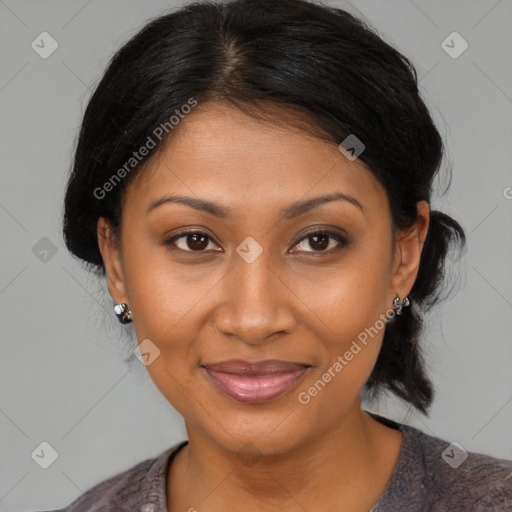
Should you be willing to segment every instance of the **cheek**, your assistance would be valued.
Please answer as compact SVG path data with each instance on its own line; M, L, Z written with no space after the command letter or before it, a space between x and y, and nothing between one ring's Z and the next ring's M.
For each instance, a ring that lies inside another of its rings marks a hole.
M157 347L158 357L145 368L157 387L168 401L185 417L194 414L194 387L198 369L198 334L205 322L204 304L220 276L205 266L197 265L191 268L171 262L162 248L148 248L142 244L133 244L131 249L123 259L129 305L133 312L134 327L138 343L149 340Z
M125 245L130 248L123 259L126 278L126 286L138 339L153 338L164 345L167 340L181 339L175 334L189 321L187 316L200 306L201 298L206 295L215 282L212 276L211 270L202 265L192 265L192 269L172 261L165 247L151 241L143 242L143 235L137 237L126 235Z
M386 326L385 312L381 312L378 300L371 301L367 304L339 299L341 304L347 306L346 310L330 310L331 317L329 338L324 338L324 352L321 363L297 391L297 402L306 409L302 413L311 418L322 418L322 425L333 423L347 413L360 394L362 388L369 377L379 355Z
M294 292L314 315L319 328L323 328L329 341L325 343L331 353L334 349L339 352L361 333L375 325L381 316L386 313L391 305L387 303L389 295L390 263L388 255L390 249L382 241L368 236L362 241L351 247L339 262L328 269L314 269L300 277L291 278ZM381 321L378 325L382 328Z
M326 419L332 419L349 408L368 378L378 357L387 323L386 314L391 306L387 303L389 280L388 266L390 262L385 256L390 253L388 248L361 244L329 277L327 286L314 288L310 293L308 303L322 323L323 352L322 363L298 391L298 402L310 408L311 415L324 415Z

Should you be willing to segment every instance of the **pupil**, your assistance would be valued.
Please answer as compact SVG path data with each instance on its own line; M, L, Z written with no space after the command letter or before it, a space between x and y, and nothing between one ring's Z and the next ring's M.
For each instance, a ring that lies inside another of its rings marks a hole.
M329 237L328 235L321 234L319 235L313 235L312 234L311 239L315 240L315 241L312 245L310 241L311 248L315 248L324 249L329 246L328 245L328 241ZM318 238L323 239L323 243L317 243L316 241ZM315 244L317 244L317 247L315 247Z
M200 250L206 248L208 244L208 241L206 236L199 234L193 234L188 236L187 245L188 245L190 249L196 250ZM198 243L197 239L203 239L203 241ZM195 241L191 243L190 242L191 237Z

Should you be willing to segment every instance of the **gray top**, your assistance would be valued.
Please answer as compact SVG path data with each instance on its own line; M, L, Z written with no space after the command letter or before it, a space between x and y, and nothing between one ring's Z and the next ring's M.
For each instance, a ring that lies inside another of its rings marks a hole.
M401 450L391 478L381 496L369 512L395 512L399 511L416 512L512 512L512 460L499 459L487 455L465 451L461 446L429 435L411 426L395 422L373 413L369 413L380 422L400 430L403 436ZM167 470L173 457L189 441L183 441L166 450L157 457L148 459L95 485L65 508L55 512L167 512L166 487Z

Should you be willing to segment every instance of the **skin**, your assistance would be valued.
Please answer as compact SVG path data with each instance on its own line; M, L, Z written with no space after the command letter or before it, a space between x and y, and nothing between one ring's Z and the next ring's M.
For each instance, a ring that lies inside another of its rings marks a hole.
M385 329L381 329L308 404L299 403L298 394L309 389L350 347L353 340L390 310L394 296L406 297L414 283L429 222L429 204L418 202L418 220L410 231L395 231L396 245L386 191L360 159L350 161L332 144L289 126L280 126L254 119L223 103L198 105L175 129L163 151L128 185L123 205L120 239L115 237L108 220L98 219L98 243L106 266L109 291L116 302L129 304L138 341L150 339L161 353L147 368L157 388L184 418L190 443L178 452L168 472L168 510L225 511L235 503L243 503L243 511L321 511L328 510L367 511L379 498L391 476L401 449L401 433L374 420L361 407L360 392L376 361ZM313 365L292 390L275 400L257 404L241 404L217 390L200 365L234 358L251 360L278 359ZM361 202L364 212L347 201L330 201L289 220L279 219L279 211L295 201L336 191L349 195ZM222 219L179 203L166 203L146 214L149 204L167 194L184 195L210 200L232 209L232 216ZM324 249L304 234L316 226L347 236L347 245L326 237ZM164 243L184 227L197 229L209 236L198 253L194 239L184 237L170 245ZM262 247L262 253L249 264L235 250L250 235Z

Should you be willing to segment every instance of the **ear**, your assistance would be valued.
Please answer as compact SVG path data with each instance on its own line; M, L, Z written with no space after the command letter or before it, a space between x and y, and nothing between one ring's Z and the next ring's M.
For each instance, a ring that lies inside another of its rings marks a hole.
M406 297L412 288L418 274L421 255L429 227L430 215L430 209L429 204L425 201L421 201L417 203L417 221L411 228L406 231L398 231L397 235L393 268L391 283L393 298L397 295L402 298Z
M119 243L110 222L101 216L97 223L97 235L99 248L103 259L107 275L108 287L110 294L116 303L127 303L127 298L124 274L121 258Z

